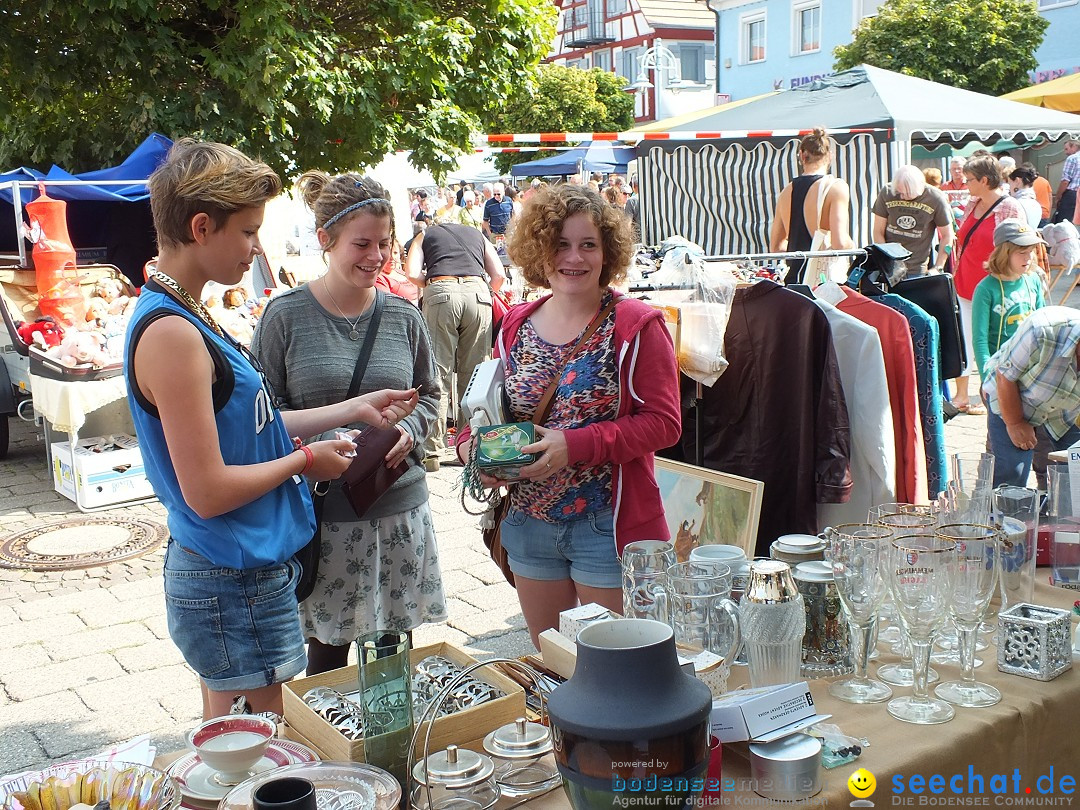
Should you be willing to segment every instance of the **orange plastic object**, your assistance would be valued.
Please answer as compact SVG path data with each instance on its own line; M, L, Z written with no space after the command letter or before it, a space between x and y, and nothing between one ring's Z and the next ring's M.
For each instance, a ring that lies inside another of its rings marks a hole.
M74 322L78 308L83 304L78 282L75 250L71 244L66 221L66 201L48 197L43 184L39 184L39 197L25 205L30 222L28 237L33 244L32 254L39 297L39 307L43 315L51 315L59 321L69 324Z

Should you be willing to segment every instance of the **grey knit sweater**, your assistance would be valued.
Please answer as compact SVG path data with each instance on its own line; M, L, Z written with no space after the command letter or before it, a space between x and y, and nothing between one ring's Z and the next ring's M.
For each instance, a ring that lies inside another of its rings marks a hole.
M251 349L260 360L282 410L320 407L345 399L371 317L371 308L362 315L356 326L361 338L355 342L347 336L351 328L343 317L324 309L305 285L276 296L268 304L254 334ZM380 327L358 392L365 393L385 388L400 389L422 386L419 404L412 414L400 423L416 442L409 458L409 470L375 504L366 516L376 518L404 512L429 499L422 459L422 444L435 421L440 390L428 333L422 314L410 303L394 295L386 294ZM324 505L323 521L351 521L357 518L338 487L333 488ZM365 425L358 423L347 427L361 428ZM322 438L332 438L332 430Z

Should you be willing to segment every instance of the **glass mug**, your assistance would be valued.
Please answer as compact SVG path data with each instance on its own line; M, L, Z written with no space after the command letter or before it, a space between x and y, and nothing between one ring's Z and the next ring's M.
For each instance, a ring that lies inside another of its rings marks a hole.
M721 658L726 665L731 665L742 641L737 606L730 598L731 586L731 569L725 564L710 561L702 562L692 561L669 566L662 580L663 588L655 593L661 619L673 628L676 644L692 655L707 651Z
M653 619L666 622L666 618L658 613L655 594L662 588L661 579L667 570L677 562L673 544L665 541L638 541L627 544L622 552L622 570L623 614L625 618Z

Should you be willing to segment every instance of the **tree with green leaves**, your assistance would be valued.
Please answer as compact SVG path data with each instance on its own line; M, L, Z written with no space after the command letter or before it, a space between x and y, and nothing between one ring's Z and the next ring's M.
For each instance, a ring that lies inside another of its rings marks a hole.
M551 45L557 12L551 0L111 0L3 0L0 11L0 168L57 163L77 172L117 162L152 131L223 141L260 157L285 176L313 166L334 172L376 163L390 150L409 149L414 164L440 174L452 167L474 133L488 126L487 113L523 86Z
M961 88L996 96L1030 85L1028 73L1036 68L1035 52L1041 43L1049 22L1038 13L1033 0L886 0L875 17L865 19L856 30L852 43L835 48L836 70L844 70L863 63Z
M492 116L503 133L536 132L603 132L622 131L634 126L634 96L624 90L626 80L614 73L598 69L584 70L546 63L539 67L536 79L513 94L502 110ZM505 173L515 164L536 159L551 152L499 154L495 160L500 173Z

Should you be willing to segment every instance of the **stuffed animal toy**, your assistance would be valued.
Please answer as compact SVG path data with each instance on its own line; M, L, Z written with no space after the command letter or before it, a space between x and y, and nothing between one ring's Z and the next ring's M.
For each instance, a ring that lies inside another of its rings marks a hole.
M89 332L71 331L66 334L63 340L59 345L49 349L46 353L49 357L57 360L66 367L72 367L89 364L99 368L108 365L109 358L104 349L104 337L98 333Z
M1070 271L1080 265L1080 234L1071 222L1064 222L1044 226L1042 230L1042 237L1047 243L1050 265L1063 267Z
M105 320L109 315L110 304L103 298L98 296L93 296L87 300L85 319L86 323L94 327L99 327L103 325Z
M23 343L28 346L36 344L44 350L53 347L60 345L64 335L64 329L50 316L38 317L34 322L18 322L15 329Z
M107 306L107 314L118 314L124 311L131 299L125 294L123 284L116 278L104 278L97 282L93 288L90 300L92 303L96 299L102 299Z

